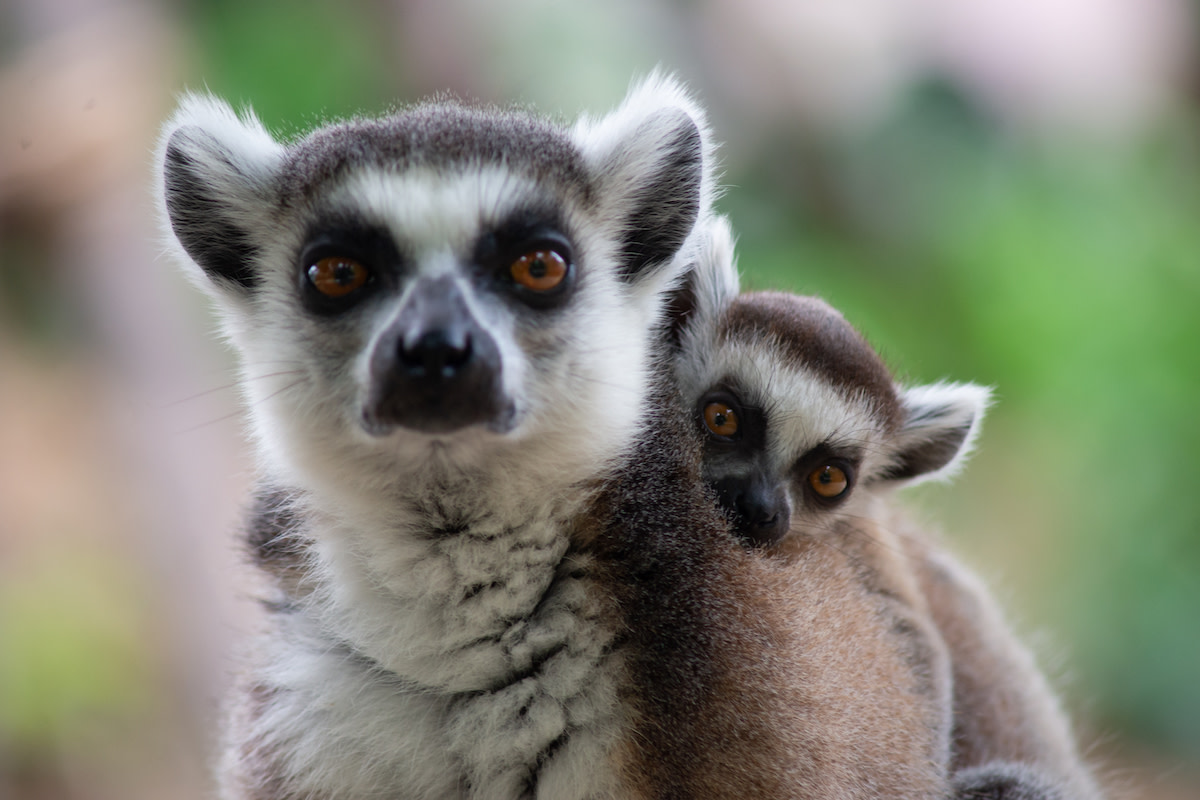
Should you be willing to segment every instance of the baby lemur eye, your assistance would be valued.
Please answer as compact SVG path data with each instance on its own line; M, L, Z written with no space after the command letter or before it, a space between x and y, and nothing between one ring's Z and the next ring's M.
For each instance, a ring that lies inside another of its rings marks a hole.
M716 436L727 439L733 438L738 432L740 423L738 414L731 404L722 400L713 400L708 402L703 406L702 413L704 423L710 433Z
M510 265L509 272L513 281L526 289L536 292L549 292L561 286L566 278L569 270L569 264L563 256L554 250L540 249L527 252Z
M829 500L840 498L848 492L850 485L850 477L845 469L834 464L825 464L812 470L807 478L810 487L819 497Z
M363 287L371 277L370 271L362 264L354 259L343 257L324 257L308 267L307 276L312 286L325 297L332 299L340 299Z

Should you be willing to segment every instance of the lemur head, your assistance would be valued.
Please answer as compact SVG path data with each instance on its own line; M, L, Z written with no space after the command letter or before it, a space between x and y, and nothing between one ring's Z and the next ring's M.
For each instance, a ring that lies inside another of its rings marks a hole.
M517 441L542 448L562 480L627 444L643 403L650 333L662 314L663 299L688 260L680 252L696 221L706 215L711 195L710 145L702 113L673 82L656 76L634 89L615 113L566 128L529 114L435 100L389 116L330 125L292 143L276 142L257 121L210 97L188 97L166 127L160 147L161 208L192 276L218 303L226 333L239 349L254 429L275 476L307 485L327 479L397 485L439 464L467 472L485 462L493 469Z
M729 290L697 297L706 310L686 330L678 369L683 396L694 403L693 412L705 438L704 473L741 537L749 544L771 546L797 527L819 530L831 527L839 515L863 514L865 499L876 489L950 475L970 448L988 402L989 390L970 384L938 384L901 389L879 356L841 314L819 299L779 293L752 293L733 298Z

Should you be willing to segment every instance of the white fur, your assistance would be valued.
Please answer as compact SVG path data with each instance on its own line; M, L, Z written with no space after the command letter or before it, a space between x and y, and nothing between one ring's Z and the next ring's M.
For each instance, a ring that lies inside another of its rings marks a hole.
M703 320L714 323L717 316L739 293L739 276L736 263L734 234L727 218L715 216L706 226L697 232L699 251L694 276L697 299L697 311Z
M655 119L657 112L666 109L675 109L692 119L699 128L704 147L702 154L706 169L701 184L701 209L710 209L716 194L716 159L715 144L709 130L705 111L686 91L680 83L665 73L657 71L635 84L617 109L598 120L582 114L571 135L589 162L597 165L623 163L623 175L614 171L614 176L624 179L646 172L652 165L646 160L622 160L622 153L626 141L649 120L653 124L663 122ZM660 125L659 136L665 136L670 131ZM642 152L654 153L653 147ZM639 132L638 136L646 136L648 132Z
M257 227L268 227L263 206L266 188L283 158L284 148L273 138L249 108L240 116L225 102L207 95L189 93L182 97L178 108L163 127L155 153L155 183L160 223L166 248L183 268L191 282L215 300L228 321L235 312L241 313L245 311L234 294L222 290L188 257L171 231L162 190L165 180L165 166L168 141L182 131L192 138L200 138L217 145L217 149L193 147L189 152L201 159L200 166L223 197L227 197L232 214L250 220Z
M991 402L991 389L974 384L940 382L928 385L909 387L900 391L900 399L905 415L905 423L897 435L897 448L901 449L912 442L935 435L939 431L954 431L966 428L968 431L956 455L941 468L912 479L908 485L935 480L948 480L960 472L973 449L981 429L982 420Z

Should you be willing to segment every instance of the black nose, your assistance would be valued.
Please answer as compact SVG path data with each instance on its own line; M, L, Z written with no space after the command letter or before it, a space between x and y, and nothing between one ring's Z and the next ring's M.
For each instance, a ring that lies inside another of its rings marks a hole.
M782 539L787 530L783 514L775 507L765 508L761 506L742 506L739 510L739 530L745 538L757 544L770 545L776 543Z
M371 356L368 392L363 409L363 421L368 431L383 435L399 427L434 434L450 433L472 425L484 425L502 433L511 422L513 407L504 390L499 346L472 313L463 293L452 278L448 277L418 280L392 324L381 336Z
M772 481L761 475L726 477L712 483L722 506L731 519L735 534L752 546L768 546L778 543L786 534L790 526L791 510L787 495L780 481Z
M397 363L412 379L452 379L470 364L473 353L471 333L461 327L446 327L425 331L413 331L399 340L397 351Z

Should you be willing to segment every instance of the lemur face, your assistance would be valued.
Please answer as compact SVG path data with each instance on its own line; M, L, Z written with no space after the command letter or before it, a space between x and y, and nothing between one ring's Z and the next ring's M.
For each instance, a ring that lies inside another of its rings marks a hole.
M683 357L687 396L696 398L694 414L705 439L704 474L743 540L752 546L772 546L793 530L821 531L830 528L838 517L862 513L863 497L882 486L946 473L967 449L986 404L987 391L971 385L940 385L904 390L898 389L880 358L839 313L818 299L774 293L737 296L717 318L708 337L694 336Z
M375 474L418 466L431 457L470 466L509 442L542 438L585 459L616 447L618 432L597 431L591 421L616 409L639 409L644 391L648 333L658 318L663 293L683 267L677 254L708 202L704 122L675 86L650 81L607 118L566 129L530 115L448 103L425 104L383 119L338 123L285 146L214 99L188 99L163 137L164 209L178 244L198 269L193 274L222 307L227 332L240 351L256 431L273 463L321 468L350 461Z

